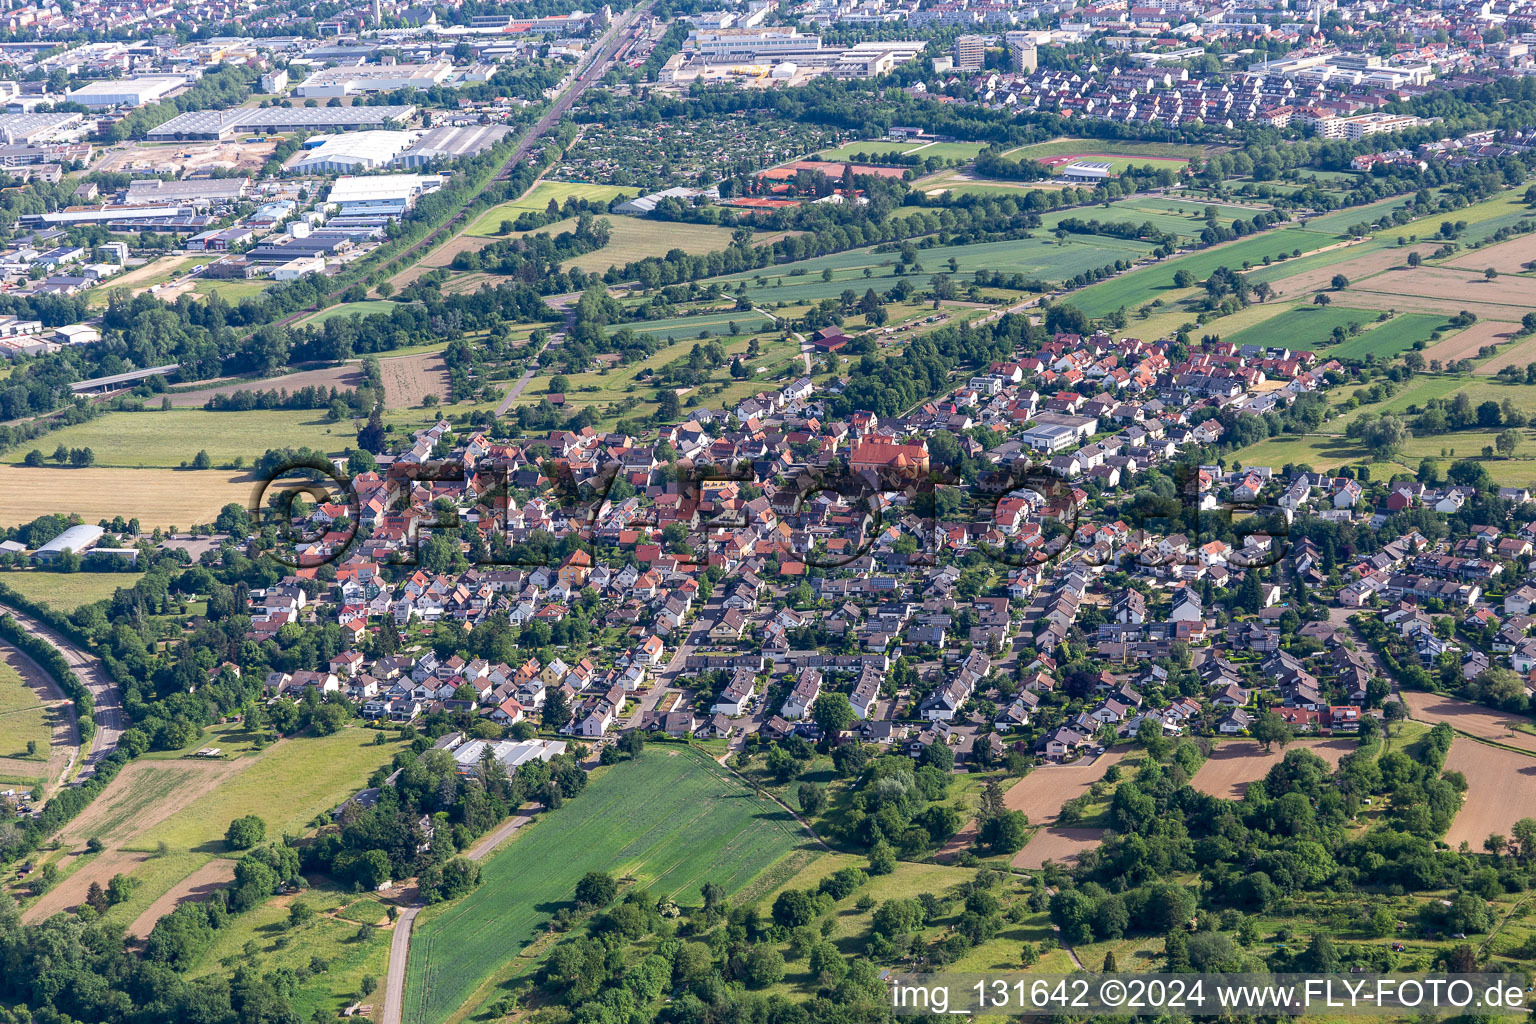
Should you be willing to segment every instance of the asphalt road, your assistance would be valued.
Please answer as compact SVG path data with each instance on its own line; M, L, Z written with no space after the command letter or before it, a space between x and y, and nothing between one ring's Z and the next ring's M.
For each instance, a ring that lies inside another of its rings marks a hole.
M90 777L101 760L115 750L122 737L125 725L121 692L98 658L80 647L71 639L24 612L6 606L3 610L12 617L30 633L41 638L57 649L70 667L91 692L95 703L94 712L95 728L89 752L78 775L78 780L82 781Z
M397 921L392 937L388 968L384 990L381 1021L385 1024L402 1024L403 996L410 939L414 921L422 907L417 905L404 910ZM519 829L532 820L540 805L535 804L515 814L502 825L476 843L466 856L473 861L480 861L488 856Z

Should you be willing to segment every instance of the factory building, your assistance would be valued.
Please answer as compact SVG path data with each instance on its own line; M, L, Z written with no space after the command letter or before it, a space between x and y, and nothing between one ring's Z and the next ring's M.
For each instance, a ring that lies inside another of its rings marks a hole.
M78 103L93 109L104 109L116 107L139 107L164 98L172 92L186 84L186 79L179 76L137 76L125 79L91 82L79 88L67 91L66 97L68 101Z
M291 165L289 169L296 173L307 174L346 173L370 170L386 167L413 143L413 133L401 131L377 131L369 130L329 136Z
M345 66L317 70L293 89L294 95L302 97L342 97L377 92L390 92L403 89L426 90L444 82L452 73L451 61L441 60L427 64L384 64Z
M419 196L440 186L443 179L434 175L396 174L364 177L343 176L335 182L328 197L328 202L338 207L339 214L344 217L367 216L400 217L412 207Z

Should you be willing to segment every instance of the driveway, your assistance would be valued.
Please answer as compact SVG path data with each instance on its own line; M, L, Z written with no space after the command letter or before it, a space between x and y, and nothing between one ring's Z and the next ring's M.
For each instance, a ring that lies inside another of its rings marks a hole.
M389 963L383 997L383 1011L380 1019L386 1024L402 1024L403 998L410 939L415 918L422 908L417 905L406 908L398 919L392 936ZM534 804L516 813L502 825L478 841L466 855L472 861L482 861L518 830L532 820L542 805Z

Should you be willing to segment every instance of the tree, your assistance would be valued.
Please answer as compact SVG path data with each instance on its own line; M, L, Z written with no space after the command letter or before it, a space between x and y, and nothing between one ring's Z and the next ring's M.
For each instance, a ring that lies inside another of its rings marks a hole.
M815 903L810 893L804 890L786 890L777 897L772 909L774 922L788 929L798 928L810 924L817 916Z
M204 470L211 468L211 458L206 450L199 450L194 457L191 464L193 469Z
M896 866L896 858L894 852L889 843L882 839L872 847L869 854L868 873L872 875L883 875L892 873Z
M578 906L593 907L607 906L617 895L617 882L611 875L600 871L591 871L584 875L578 882L574 890L575 900Z
M1386 702L1383 706L1383 713L1388 727L1397 726L1400 732L1401 723L1408 718L1408 710L1405 704L1399 700Z
M802 811L807 815L813 816L819 813L824 807L826 803L825 791L813 782L806 781L801 783L797 791L798 801Z
M253 848L264 840L266 832L265 822L259 817L254 815L248 815L233 820L226 831L226 841L232 850L244 850Z
M1495 447L1500 454L1507 458L1513 457L1521 442L1521 437L1518 431L1513 428L1507 428L1497 435L1495 441Z
M623 734L618 743L619 749L624 753L632 758L638 758L643 751L645 743L644 733L639 729L633 729Z
M1408 253L1407 260L1407 265L1412 268L1416 268L1420 266L1422 262L1422 256L1416 251Z
M1333 276L1330 283L1332 288L1337 291L1341 291L1347 289L1350 283L1348 278L1341 273Z
M742 959L741 971L743 980L750 988L763 988L777 983L783 979L785 972L785 963L782 955L775 948L759 945L751 948Z
M1175 272L1173 279L1173 284L1175 288L1189 288L1194 286L1196 282L1194 275L1186 269L1180 269Z
M819 695L811 707L812 718L820 728L824 736L830 739L848 727L856 717L848 696L842 692L830 691Z
M1028 820L1023 811L1007 810L991 816L982 822L978 831L978 837L981 843L994 853L1003 853L1010 854L1022 849L1028 833Z
M1486 280L1491 281L1495 280L1499 275L1499 271L1493 267L1487 267L1484 272L1484 276Z
M1330 304L1331 301L1328 295L1324 293L1318 293L1313 300L1313 304L1324 307Z
M1518 847L1518 855L1523 860L1529 860L1536 857L1536 818L1530 817L1524 817L1516 822L1511 829L1513 838Z
M1263 745L1266 752L1270 750L1273 744L1278 743L1283 750L1292 738L1292 732L1290 727L1279 714L1272 710L1266 712L1255 720L1250 730L1253 738Z
M553 689L548 695L542 710L542 720L545 727L552 730L557 731L565 726L572 719L568 699L560 689Z

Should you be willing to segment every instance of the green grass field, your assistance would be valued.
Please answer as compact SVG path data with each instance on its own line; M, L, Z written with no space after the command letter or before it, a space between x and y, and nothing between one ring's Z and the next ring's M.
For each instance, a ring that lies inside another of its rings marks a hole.
M1006 152L1009 157L1035 159L1083 154L1099 154L1129 158L1156 158L1186 161L1192 158L1204 156L1213 151L1210 147L1177 143L1143 142L1064 138L1025 146ZM1128 163L1135 163L1135 159L1129 159Z
M1435 330L1451 330L1443 317L1424 314L1401 314L1329 350L1326 354L1340 358L1360 359L1372 354L1379 359L1387 359L1411 348L1418 342L1427 341Z
M1066 297L1063 301L1094 317L1103 316L1122 307L1130 310L1174 290L1173 277L1178 270L1188 270L1197 280L1204 280L1217 267L1226 266L1234 270L1241 269L1244 263L1260 264L1266 256L1273 258L1299 250L1304 254L1334 243L1332 236L1298 228L1282 228L1195 252L1130 272L1113 280L1102 282Z
M246 280L226 279L212 280L199 278L192 290L194 294L205 296L218 294L227 302L237 305L243 299L261 294L273 283L269 280Z
M36 693L10 664L0 661L0 775L11 778L41 779L45 773L53 738L53 723L56 713L43 706ZM29 741L36 743L37 753L29 755L26 750ZM15 657L11 649L6 648L6 657Z
M602 272L613 266L621 267L634 261L648 257L661 257L673 249L680 249L689 254L701 254L728 248L732 234L730 229L713 225L663 222L622 215L606 215L610 225L609 243L601 249L572 258L562 265L563 269L578 267L589 272Z
M1206 226L1204 211L1209 205L1214 205L1218 223L1226 227L1240 216L1246 216L1253 212L1237 206L1210 204L1160 197L1135 196L1113 201L1112 206L1053 211L1042 215L1042 226L1049 231L1066 218L1112 222L1150 223L1158 229L1179 235L1187 239L1197 238Z
M712 881L737 894L775 864L787 875L799 866L787 857L810 841L781 807L753 793L700 753L651 747L638 762L621 764L594 778L583 794L533 825L484 864L482 885L469 899L423 912L415 925L406 983L403 1019L411 1024L436 1024L483 1001L493 979L516 973L528 963L510 966L558 908L571 905L573 885L586 871L601 870L648 888L652 897L669 897L696 905L703 882Z
M922 147L922 143L872 140L868 141L853 141L834 149L823 150L816 154L817 159L830 161L835 160L852 160L858 155L880 156L910 153Z
M23 596L64 612L71 612L82 606L110 598L116 589L132 587L144 573L95 573L89 572L63 573L31 570L0 573L0 582Z
M400 304L389 300L379 299L367 299L360 301L349 302L332 306L300 322L306 325L318 326L333 318L339 317L360 316L390 313Z
M198 409L108 413L93 420L70 426L8 451L4 461L18 465L34 447L49 456L59 444L67 448L91 447L99 467L158 468L174 469L193 460L199 450L206 450L215 466L223 466L242 456L248 465L270 448L307 445L326 452L341 450L355 442L355 430L350 421L327 422L315 411L255 410L239 412L214 412Z
M520 213L531 211L543 212L552 198L562 206L567 199L573 198L605 202L620 196L628 198L638 194L637 189L598 184L558 181L540 181L523 197L482 212L462 234L486 237L493 237L499 234L503 220L515 221Z
M1308 304L1295 306L1254 325L1232 333L1222 333L1223 340L1236 345L1282 346L1296 350L1319 350L1331 344L1331 332L1336 328L1356 324L1364 328L1373 324L1379 313L1336 306L1319 307ZM1331 350L1328 355L1336 355L1338 350ZM1215 321L1218 328L1223 321Z
M1136 260L1150 251L1151 246L1140 241L1102 236L1075 235L1060 245L1050 236L966 245L941 246L918 250L918 261L923 269L906 275L916 290L925 289L932 275L947 274L963 285L969 282L977 269L1018 274L1049 281L1059 281L1122 259ZM736 282L746 280L749 295L755 303L802 303L837 297L847 288L861 294L872 286L879 293L890 289L896 282L895 265L899 257L893 253L875 253L869 247L717 279L734 290ZM823 282L821 273L830 270L832 279ZM947 261L953 257L957 270L951 271ZM766 279L766 285L758 285L758 278Z
M623 325L638 334L664 336L680 341L698 338L700 332L706 332L711 336L735 336L770 329L774 322L759 313L728 310L716 313L629 323ZM737 330L730 329L734 322Z

